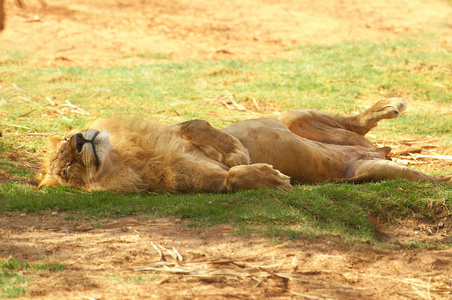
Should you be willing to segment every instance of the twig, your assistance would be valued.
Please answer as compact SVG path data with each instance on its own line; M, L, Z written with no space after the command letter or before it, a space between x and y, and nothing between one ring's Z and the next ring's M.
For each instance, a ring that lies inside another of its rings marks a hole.
M66 48L62 48L55 51L57 52L63 52L73 50L75 48L72 44L72 46Z
M161 250L152 242L151 243L151 244L154 248L159 254L159 261L164 261L165 259L165 258Z
M419 164L419 162L416 158L416 157L411 154L410 155L410 156L415 162Z
M13 83L12 86L14 89L19 90L23 90L17 86L17 85Z
M258 269L267 273L271 275L271 276L283 278L292 280L295 279L294 277L286 275L287 274L281 273L277 273L264 269L266 267L270 267L268 266L259 266Z
M427 285L421 280L411 279L410 281L408 278L402 279L388 276L370 275L362 275L371 278L385 279L399 282L412 285L413 286L417 286L423 288L427 288Z
M32 104L36 104L34 102L29 99L25 97L19 96L15 97L19 99L20 99Z
M174 258L172 259L176 259L174 260L179 261L178 258L181 257L179 253L179 256L176 250L176 254L174 251L167 249L162 246L157 246L164 250ZM174 250L174 247L173 248Z
M233 94L227 94L229 95L219 96L216 98L206 98L206 100L210 103L219 103L223 105L228 109L232 110L236 110L244 112L247 112L260 115L260 113L249 110L244 107L244 106L240 104L235 101L235 95ZM256 107L259 108L259 106L257 102L254 98L250 98L253 102Z
M399 143L407 145L419 144L428 143L436 142L442 140L442 138L432 138L430 139L418 139L404 140L397 142Z
M286 243L271 248L254 255L236 259L232 258L226 258L206 259L194 261L180 261L182 258L175 248L170 250L151 242L151 244L159 253L163 257L162 249L169 253L177 261L171 262L159 261L143 266L132 268L136 271L149 271L162 272L172 274L182 274L187 276L202 277L217 277L232 276L237 278L246 277L256 278L273 276L293 280L305 276L301 274L279 273L268 270L281 265L253 266L255 265L245 262L265 253L271 252L288 244Z
M32 110L27 113L23 114L18 116L19 118L24 117L32 113L38 109L36 108Z
M249 256L243 260L245 260L245 261L256 257L266 253L271 252L277 249L282 248L288 245L290 243L288 242L281 244L269 249L263 251L251 256Z
M285 205L280 201L278 200L274 194L270 192L273 197L272 198L274 201L283 206Z
M419 158L435 159L442 160L452 160L452 156L436 155L413 155L414 159Z
M51 97L46 97L45 99L51 104L49 105L55 106L56 105L55 102L54 102L49 98Z
M13 136L17 137L24 136L53 136L53 134L49 133L21 133L23 134L15 133L10 133L12 134L8 134L8 136Z
M250 98L253 102L254 106L255 104L256 109L258 109L259 111L260 107L258 103L255 98L251 97Z
M2 123L5 125L13 127L22 128L26 129L31 130L31 128L24 126L14 124L6 123Z
M183 261L183 257L181 255L174 246L173 248L172 248L177 257L178 262L179 261Z
M171 278L168 277L164 278L155 284L160 285L169 281L169 279Z
M71 101L66 100L66 104L61 105L63 106L67 106L73 108L77 110L76 112L80 114L86 115L90 115L87 111L81 108L76 106L70 102Z
M289 292L295 296L302 297L308 299L337 299L335 298L327 298L322 296L322 297L315 296L302 293L291 291Z

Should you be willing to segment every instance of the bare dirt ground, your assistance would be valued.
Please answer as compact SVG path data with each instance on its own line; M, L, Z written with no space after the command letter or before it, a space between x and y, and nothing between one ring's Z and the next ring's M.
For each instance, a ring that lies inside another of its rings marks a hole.
M60 216L49 213L37 216L9 215L0 217L0 251L3 260L12 255L22 260L46 262L61 262L68 268L62 273L38 272L29 283L27 298L60 299L219 299L227 298L252 299L272 298L281 299L295 298L318 299L445 299L451 295L451 272L452 252L448 250L401 250L400 245L409 243L412 238L418 241L451 242L445 229L409 221L403 223L390 233L385 246L379 247L343 245L339 239L297 240L276 245L268 239L253 235L245 237L237 234L227 225L200 229L187 227L180 220L166 219L139 220L132 218L91 224L87 222L65 221ZM140 270L136 267L146 267L152 270Z
M436 0L430 1L415 0L395 1L386 0L372 1L340 0L313 1L305 0L234 0L230 1L180 0L159 1L155 0L130 1L124 0L70 0L48 1L48 8L43 8L37 0L26 0L27 9L19 9L12 0L8 0L5 5L7 14L6 29L0 37L0 50L18 50L29 51L38 58L36 63L47 65L99 65L122 64L139 62L143 52L169 54L174 59L264 59L282 55L285 49L298 45L334 42L346 40L379 40L403 34L432 30L444 35L439 41L452 45L452 7L445 1Z
M63 220L62 215L47 213L35 216L9 214L0 216L0 260L7 260L10 256L33 262L61 262L68 268L62 273L38 272L28 284L26 298L41 299L220 299L224 298L255 299L269 298L334 299L444 299L452 297L452 250L408 250L404 245L423 242L438 245L451 242L451 221L450 212L438 212L438 222L431 224L410 220L390 228L374 220L386 243L380 247L347 245L336 239L298 240L280 244L257 235L242 236L226 225L212 228L188 228L180 220L130 218L93 224L89 222ZM290 55L286 50L299 45L363 39L377 41L396 36L425 31L438 33L437 42L452 46L452 6L445 1L434 0L376 1L334 0L315 1L299 0L242 0L238 1L200 0L135 1L117 0L75 0L47 1L47 8L34 0L26 0L26 8L18 8L13 0L8 0L5 4L7 18L5 30L0 34L0 51L29 51L36 57L34 64L45 66L105 66L115 64L132 64L168 56L173 60L198 59L265 59ZM141 265L154 270L137 270ZM402 144L398 156L404 156Z

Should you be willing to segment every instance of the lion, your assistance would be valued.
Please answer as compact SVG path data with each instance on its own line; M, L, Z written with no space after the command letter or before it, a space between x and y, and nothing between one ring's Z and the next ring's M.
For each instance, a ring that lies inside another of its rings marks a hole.
M39 188L47 187L66 186L93 191L112 191L120 193L134 193L163 190L173 193L200 192L231 192L250 189L272 188L290 190L293 184L317 184L329 181L357 183L390 179L406 179L410 181L452 184L452 176L430 176L395 163L388 157L391 147L376 148L365 136L380 120L395 118L406 109L406 104L401 98L382 99L362 113L352 116L343 116L312 110L290 111L278 119L261 118L242 121L221 129L214 128L206 121L197 119L170 126L164 126L150 122L142 122L136 119L112 118L98 123L82 131L71 134L63 139L54 137L50 139L50 155L43 167Z

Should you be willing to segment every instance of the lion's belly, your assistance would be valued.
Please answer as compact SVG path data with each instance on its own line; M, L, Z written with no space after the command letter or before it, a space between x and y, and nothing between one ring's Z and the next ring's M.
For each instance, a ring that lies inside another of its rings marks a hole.
M256 119L237 123L223 129L226 132L237 138L249 151L252 163L266 163L271 165L283 173L291 177L293 182L304 183L319 183L330 179L348 178L349 169L351 162L358 157L366 157L369 149L359 146L334 145L321 143L313 141L300 137L289 131L281 121L273 119Z

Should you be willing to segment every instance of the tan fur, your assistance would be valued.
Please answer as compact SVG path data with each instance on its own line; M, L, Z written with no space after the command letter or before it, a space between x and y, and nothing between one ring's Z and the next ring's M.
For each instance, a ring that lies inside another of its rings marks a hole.
M291 111L279 119L258 119L243 121L220 130L213 128L207 121L195 120L167 127L153 123L121 118L112 118L94 125L82 132L70 135L64 140L53 138L50 144L52 151L43 169L40 188L66 185L89 190L107 190L126 193L156 190L165 190L171 192L189 192L193 191L226 192L244 189L273 188L290 189L291 183L319 183L329 180L339 182L357 182L401 178L415 181L445 183L452 184L451 176L432 177L396 164L387 158L390 148L377 148L363 136L381 120L396 117L407 108L403 100L394 98L377 102L373 107L356 116L341 116L315 111Z

